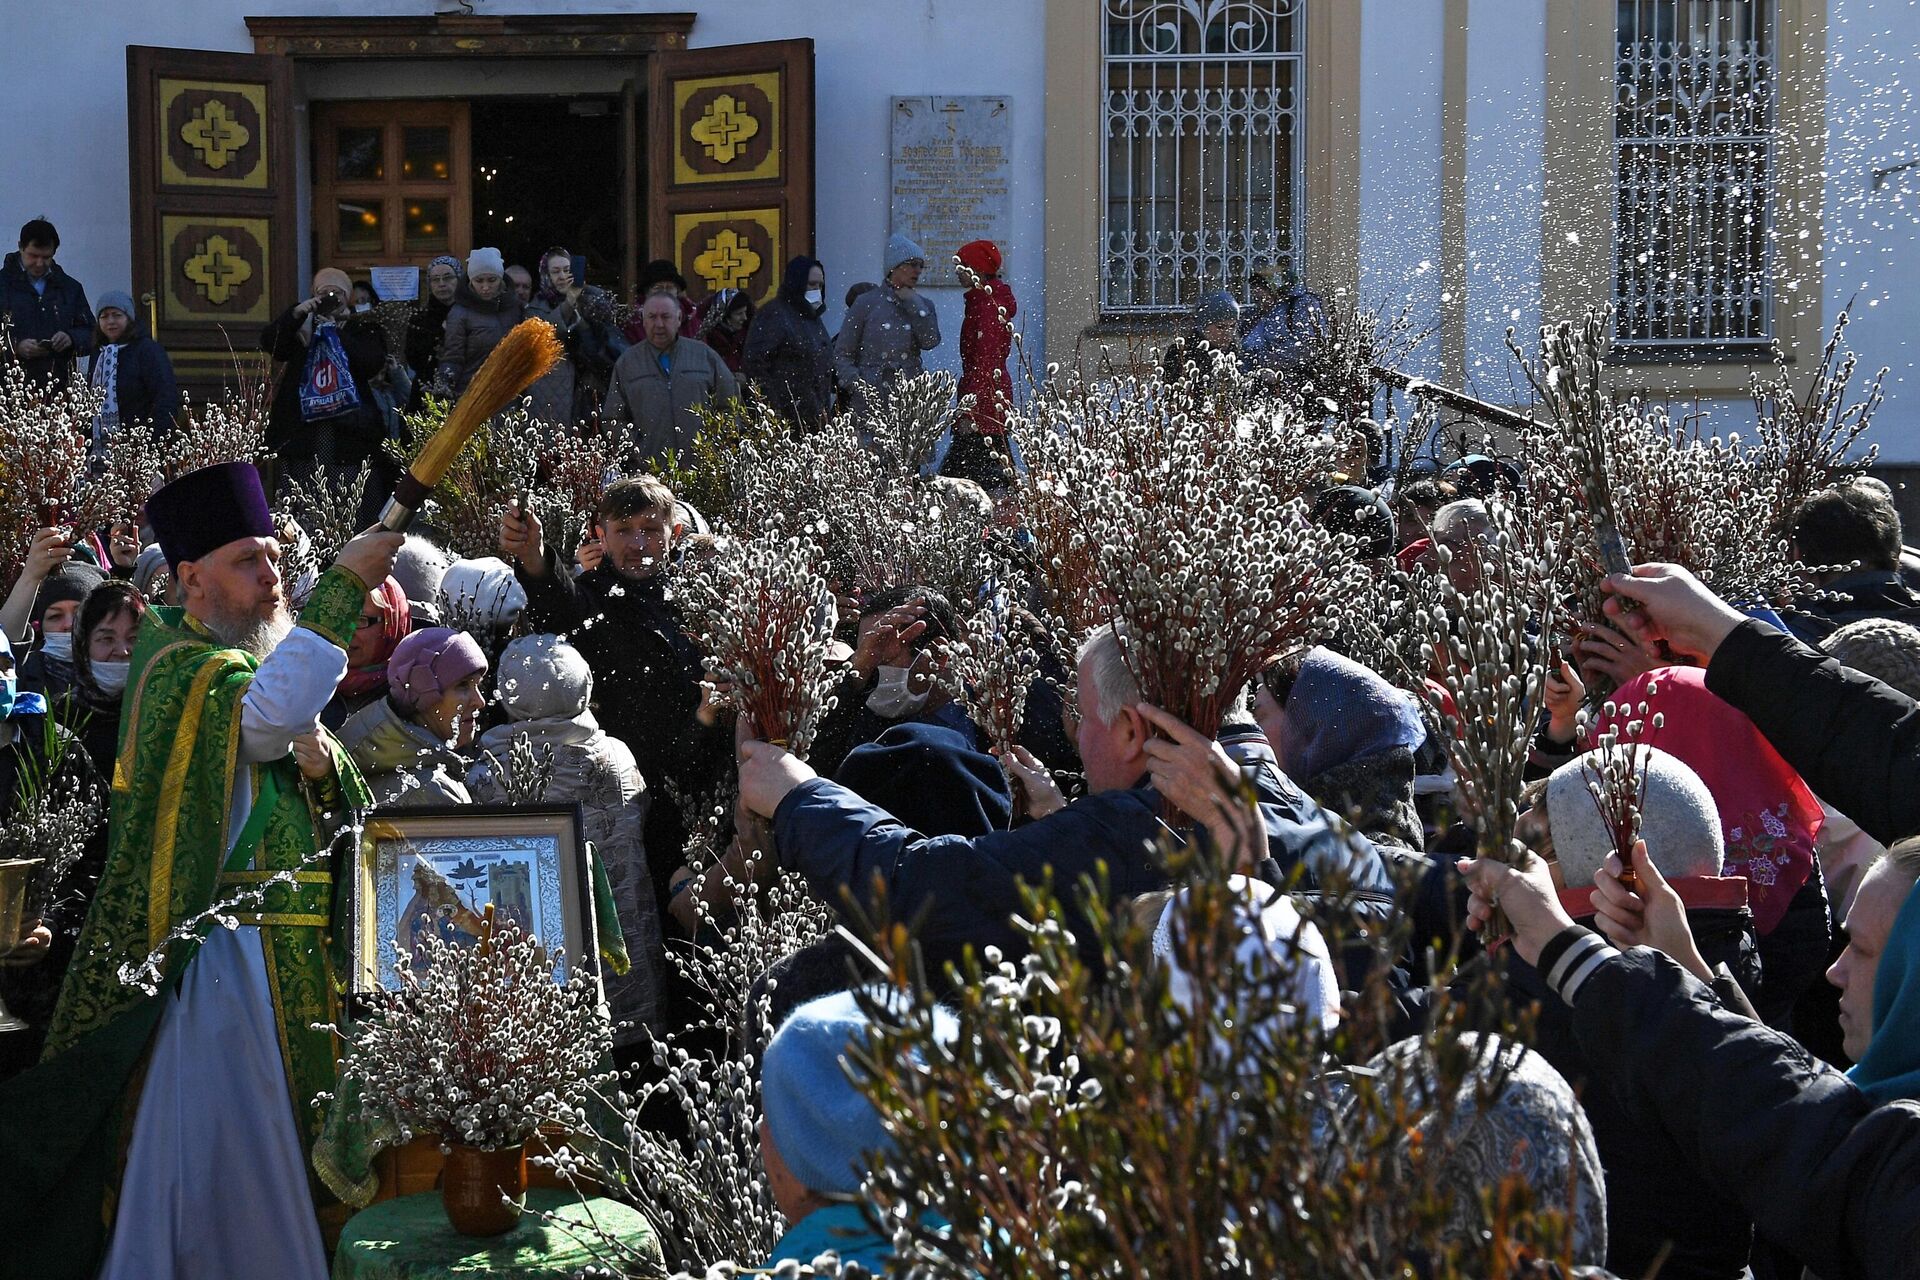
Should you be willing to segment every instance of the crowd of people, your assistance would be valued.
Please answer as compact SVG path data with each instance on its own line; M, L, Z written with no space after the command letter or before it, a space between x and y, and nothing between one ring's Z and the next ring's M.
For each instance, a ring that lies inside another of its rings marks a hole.
M1474 964L1498 980L1484 1028L1521 1034L1530 1054L1488 1170L1529 1170L1542 1203L1573 1202L1570 1258L1583 1274L1727 1279L1909 1275L1920 1232L1902 1210L1920 1191L1920 894L1920 593L1892 493L1852 472L1800 502L1784 534L1809 576L1793 599L1721 601L1688 570L1654 562L1614 576L1544 664L1515 857L1475 856L1477 816L1447 758L1439 657L1415 672L1371 667L1334 638L1270 657L1221 724L1188 724L1148 702L1125 628L1099 624L1041 664L1017 741L992 739L950 673L978 600L949 598L950 583L836 580L835 697L804 759L739 716L673 586L727 513L696 511L654 472L704 430L703 410L749 398L799 438L841 414L866 415L943 340L918 245L896 235L830 337L824 265L796 256L765 306L734 289L694 303L671 264L653 263L629 315L560 247L518 275L493 248L433 261L400 342L358 305L352 277L329 267L260 337L282 368L265 427L274 467L238 458L172 478L127 523L86 529L46 511L0 605L0 805L71 777L111 813L46 910L26 920L0 991L28 1029L0 1034L0 1159L8 1172L0 1271L41 1276L327 1275L321 1210L364 1170L341 1170L316 1094L329 1090L336 883L310 869L341 814L428 805L574 804L611 898L624 971L605 976L619 1065L644 1080L698 1003L670 955L712 944L740 864L689 855L716 796L735 855L751 840L851 925L874 913L910 922L930 980L951 993L970 957L1027 953L1020 884L1097 882L1110 907L1147 909L1171 937L1183 908L1160 852L1171 837L1231 854L1252 956L1284 956L1299 996L1279 1035L1341 1028L1365 965L1393 969L1403 1034L1418 1034L1426 1003ZM571 546L524 500L500 512L496 558L458 559L427 528L356 535L295 581L271 473L330 477L384 459L430 397L458 398L505 334L528 316L550 323L566 354L528 393L551 430L614 432L621 457ZM790 1232L764 1264L809 1263L824 1250L883 1269L894 1241L859 1210L863 1176L896 1139L845 1063L871 1032L841 938L784 971L760 1068L764 1178ZM1411 471L1382 456L1376 430L1359 465L1323 478L1307 508L1373 575L1440 576L1468 596L1510 510L1526 505L1528 462L1478 453ZM22 386L89 376L101 410L83 432L173 431L182 400L126 292L86 295L54 262L58 234L34 221L0 276ZM1033 541L1014 449L1013 299L995 245L959 251L968 290L945 495L960 494L1017 547ZM1230 294L1206 295L1155 384L1272 388L1312 361L1327 307L1282 265L1257 271L1251 315ZM1628 856L1592 781L1610 731L1644 746ZM210 927L221 891L284 873L288 894ZM1089 904L1068 902L1065 922L1091 955L1101 944ZM1488 1204L1467 1194L1452 1211L1476 1239ZM1174 971L1176 1002L1211 998Z

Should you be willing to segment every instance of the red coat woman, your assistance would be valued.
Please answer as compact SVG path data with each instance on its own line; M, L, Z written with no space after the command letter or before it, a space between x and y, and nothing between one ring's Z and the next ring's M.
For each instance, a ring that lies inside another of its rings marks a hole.
M999 277L1003 257L994 242L982 240L963 245L957 252L958 262L976 277L965 296L965 312L960 341L962 372L958 389L961 397L973 396L972 426L982 435L1001 436L1006 432L1005 418L1012 386L1007 369L1013 338L1012 319L1017 313L1017 303L1011 288Z

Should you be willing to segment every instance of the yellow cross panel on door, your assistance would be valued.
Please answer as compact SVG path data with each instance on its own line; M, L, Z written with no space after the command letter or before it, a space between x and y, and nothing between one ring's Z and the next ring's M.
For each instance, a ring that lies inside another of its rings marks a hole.
M162 78L157 81L158 157L160 184L165 187L265 190L269 185L267 150L270 124L265 83L183 80Z
M779 181L782 176L783 139L781 110L782 72L765 72L675 81L673 88L675 130L674 185Z
M784 266L781 211L775 207L734 211L678 214L673 222L677 264L690 281L697 281L696 295L728 288L742 289L759 303L773 294Z
M262 323L271 318L268 284L271 232L267 219L168 214L162 216L160 255L166 285L162 300L163 320L169 323L245 322Z

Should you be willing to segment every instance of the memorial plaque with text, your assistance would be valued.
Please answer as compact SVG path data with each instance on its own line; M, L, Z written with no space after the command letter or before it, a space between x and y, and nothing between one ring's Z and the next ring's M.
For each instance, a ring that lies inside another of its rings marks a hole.
M927 253L923 286L954 286L959 282L953 254L961 245L977 239L993 240L1006 252L1011 229L1011 154L1010 99L1002 96L963 96L955 97L901 97L892 99L890 231L912 237Z

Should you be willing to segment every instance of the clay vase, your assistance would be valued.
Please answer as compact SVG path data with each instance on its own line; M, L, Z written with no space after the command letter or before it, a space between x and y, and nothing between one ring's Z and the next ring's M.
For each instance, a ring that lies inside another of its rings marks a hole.
M447 1155L442 1180L442 1203L451 1226L462 1235L483 1237L502 1234L514 1228L521 1216L520 1204L503 1202L503 1195L523 1202L527 1187L527 1170L524 1145L490 1151L456 1143Z

